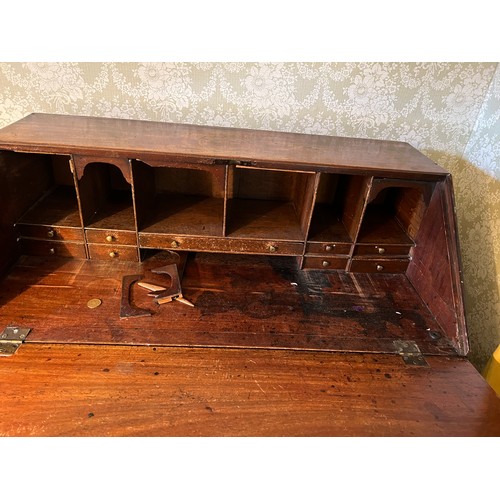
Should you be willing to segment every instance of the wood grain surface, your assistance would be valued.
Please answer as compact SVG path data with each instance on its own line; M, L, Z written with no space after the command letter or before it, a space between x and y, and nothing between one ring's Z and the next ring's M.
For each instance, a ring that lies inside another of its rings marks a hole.
M368 355L255 350L100 346L24 344L14 356L0 359L0 435L5 436L471 436L500 435L500 400L470 364L463 358L427 357L430 367L407 367L398 355Z
M195 157L221 159L249 160L254 163L289 165L293 167L310 165L348 167L350 171L368 172L375 167L381 173L397 173L402 175L416 173L437 177L445 175L446 171L408 144L400 142L240 129L105 118L34 113L0 131L0 147L22 151L66 154L71 153L127 157L145 160L167 154L180 158Z

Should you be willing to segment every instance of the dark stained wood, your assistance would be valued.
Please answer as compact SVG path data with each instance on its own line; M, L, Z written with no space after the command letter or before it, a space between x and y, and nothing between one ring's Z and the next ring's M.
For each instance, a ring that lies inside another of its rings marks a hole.
M25 238L48 239L58 241L75 241L84 242L84 234L82 229L78 228L64 226L42 225L36 225L20 223L15 225L20 236Z
M106 164L111 165L118 168L121 172L128 185L132 183L132 179L131 168L128 159L113 158L106 155L102 156L86 155L86 156L74 154L73 153L72 158L78 181L82 178L85 172L86 166L93 163Z
M354 249L353 256L376 256L380 258L391 255L398 256L408 256L409 252L412 247L409 245L395 245L391 244L387 245L357 244Z
M410 245L414 244L392 212L384 207L369 205L366 209L363 217L361 227L357 239L357 243L388 245L392 244L399 245Z
M295 210L293 203L288 201L268 200L236 199L228 200L227 209L227 227L226 231L228 236L234 238L272 239L296 241L304 241L304 236L301 226L300 220Z
M458 352L465 355L468 351L468 343L463 305L462 278L453 196L451 177L447 181L437 184L425 217L422 222L407 274L414 287L437 319L446 334L456 347Z
M108 244L129 245L138 246L136 231L124 230L91 229L87 228L85 231L87 243Z
M326 255L324 256L333 255L349 255L351 251L351 245L346 243L335 243L332 241L328 241L325 243L306 243L306 253L311 254Z
M181 235L216 236L223 236L224 199L192 195L182 195L171 193L162 193L156 195L148 216L143 216L143 222L139 228L140 232L165 234L170 233Z
M341 213L341 219L350 237L350 241L355 241L357 237L364 214L368 193L371 186L372 178L370 177L353 176L346 179L344 189Z
M38 342L200 346L376 352L395 352L394 340L414 340L425 354L453 354L454 350L444 335L434 340L429 332L440 332L439 326L404 274L353 274L332 270L298 270L294 258L203 253L193 254L186 264L182 286L184 296L195 304L194 308L176 303L155 307L146 291L137 286L131 291L136 306L153 311L152 317L119 320L122 275L144 274L144 280L159 284L159 276L149 271L165 264L161 252L140 263L126 262L119 259L88 260L24 257L0 284L0 324L17 324L32 328L29 341ZM103 304L97 309L88 309L86 305L91 298L100 298Z
M405 366L398 355L370 355L257 350L251 352L239 350L24 344L14 356L0 359L0 436L500 436L500 402L493 391L465 359L428 356L429 368Z
M348 262L348 256L341 257L337 256L318 256L310 255L306 254L303 263L303 269L336 269L345 270Z
M89 255L90 259L98 259L112 261L120 260L133 261L138 261L139 257L138 248L135 246L130 246L114 244L110 244L106 245L102 244L95 244L91 243L88 245Z
M67 257L73 257L81 259L86 259L86 253L85 244L81 243L62 241L53 241L33 239L27 239L21 238L19 241L19 247L22 254L48 257L52 256Z
M171 154L175 159L194 157L221 159L245 160L270 166L306 167L310 165L348 167L350 171L366 173L375 168L380 173L397 173L402 176L416 174L436 177L447 175L444 170L407 143L366 139L359 139L265 131L164 123L117 119L43 114L31 114L20 121L5 127L0 133L0 147L15 150L66 154L78 152L82 154L113 156L147 159L159 159Z
M350 264L349 271L355 273L405 273L409 263L409 258L389 258L384 259L380 258L375 259L373 258L364 258L358 257L352 259Z

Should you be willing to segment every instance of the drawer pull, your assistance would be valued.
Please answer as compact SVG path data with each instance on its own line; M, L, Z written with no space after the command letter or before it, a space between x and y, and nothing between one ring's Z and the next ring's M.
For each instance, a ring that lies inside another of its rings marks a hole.
M335 245L333 244L331 245L326 245L325 248L326 251L332 251L335 247Z
M49 254L54 255L56 252L55 248L50 248L49 250Z
M324 267L328 267L330 266L330 262L325 260L323 261L322 262L322 266Z
M110 243L114 241L115 239L116 238L112 235L107 235L106 237L106 241Z
M174 239L171 243L171 247L174 248L180 247L179 246L180 244L175 240Z
M381 265L379 263L376 267L377 272L378 271L381 271L385 268Z
M109 254L109 255L111 258L115 258L118 257L118 252L114 251L111 251Z
M268 248L271 253L273 253L277 251L277 246L272 245L271 244Z
M54 230L50 229L52 230L48 230L47 235L48 238L52 238L56 235L55 234Z
M380 254L384 254L386 250L384 250L386 249L382 247L378 247L378 253Z

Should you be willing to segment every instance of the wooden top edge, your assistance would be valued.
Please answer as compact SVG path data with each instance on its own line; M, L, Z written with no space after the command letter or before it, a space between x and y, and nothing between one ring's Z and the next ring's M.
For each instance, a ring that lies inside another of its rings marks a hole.
M230 159L293 165L335 166L357 169L381 169L388 172L419 173L445 176L448 172L406 142L360 138L356 138L237 128L100 117L32 113L0 130L0 147L19 151L67 154L104 154L134 158L163 155L171 155L198 158Z

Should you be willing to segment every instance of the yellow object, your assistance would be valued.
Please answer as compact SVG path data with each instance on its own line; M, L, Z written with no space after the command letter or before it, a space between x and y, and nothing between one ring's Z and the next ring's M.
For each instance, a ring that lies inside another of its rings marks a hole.
M493 354L488 362L484 371L484 377L492 388L494 389L496 393L500 396L500 344Z

